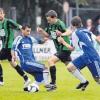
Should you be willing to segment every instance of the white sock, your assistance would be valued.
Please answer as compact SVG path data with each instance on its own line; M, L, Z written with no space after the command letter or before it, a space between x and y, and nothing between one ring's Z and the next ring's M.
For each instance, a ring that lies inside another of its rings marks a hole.
M81 81L81 83L85 83L87 81L83 75L82 75L78 69L77 69L73 72L72 73L75 77Z
M46 86L49 82L49 73L48 69L45 69L43 72L44 83Z

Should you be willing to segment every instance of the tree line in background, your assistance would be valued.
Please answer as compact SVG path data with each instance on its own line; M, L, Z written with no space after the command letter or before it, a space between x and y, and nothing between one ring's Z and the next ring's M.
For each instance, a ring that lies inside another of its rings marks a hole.
M3 7L5 10L7 14L7 17L11 17L11 15L10 11L12 10L11 7L15 7L16 9L15 8L16 12L15 10L17 20L20 24L27 23L31 25L34 30L36 27L36 18L37 16L41 16L42 18L42 26L45 26L46 25L45 20L45 14L48 10L53 9L56 11L57 11L59 18L62 18L63 12L63 2L67 1L67 3L68 1L71 7L75 7L78 5L76 5L78 2L79 7L88 7L92 5L93 8L93 6L99 7L100 1L100 0L94 0L96 1L92 0L0 0L0 7ZM97 4L95 5L92 4Z

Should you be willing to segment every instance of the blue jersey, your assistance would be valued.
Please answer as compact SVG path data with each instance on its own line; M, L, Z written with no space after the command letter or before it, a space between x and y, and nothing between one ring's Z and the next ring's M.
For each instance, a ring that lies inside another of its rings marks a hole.
M36 40L32 37L30 35L28 36L20 36L16 37L16 38L13 43L13 47L12 50L17 51L18 55L20 59L20 63L30 62L34 62L35 60L35 59L32 48L34 43L36 43Z
M93 77L95 78L99 77L100 79L100 59L99 55L94 47L94 43L93 43L94 41L92 40L92 36L90 32L86 29L80 28L79 28L74 32L76 33L72 34L72 37L75 38L76 42L74 41L72 41L73 45L73 46L77 46L81 49L82 53L82 55L81 55L72 61L72 62L76 68L80 69L80 70L84 68L86 66L88 67Z
M83 51L84 55L85 55L90 59L92 60L97 59L99 58L99 54L97 52L94 47L93 42L91 35L91 34L88 30L83 28L78 28L80 29L77 29L75 33L77 37L77 42L78 40L77 44L82 51ZM73 38L74 38L74 37L73 36ZM75 44L75 43L74 42L74 44Z

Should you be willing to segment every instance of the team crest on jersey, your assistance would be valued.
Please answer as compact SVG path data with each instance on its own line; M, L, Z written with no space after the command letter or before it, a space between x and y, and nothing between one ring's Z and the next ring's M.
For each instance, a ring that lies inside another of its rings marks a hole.
M23 49L27 49L31 48L31 45L29 44L24 44L22 45Z

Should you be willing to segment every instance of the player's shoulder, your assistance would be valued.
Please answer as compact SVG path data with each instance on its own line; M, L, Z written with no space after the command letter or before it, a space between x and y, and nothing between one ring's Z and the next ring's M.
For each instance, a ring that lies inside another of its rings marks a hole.
M15 45L20 43L22 39L22 36L17 36L14 40L13 44Z
M79 28L78 27L77 32L89 32L90 34L90 31L88 29L84 28Z
M60 19L58 19L58 24L61 25L65 23Z
M85 29L87 28L79 28L76 30L76 34L78 35L82 35L89 30Z
M12 23L10 22L14 22L14 20L6 18L5 18L7 22Z
M31 38L32 43L37 43L37 41L33 36L29 35L30 40Z
M15 40L21 40L23 37L20 35L16 37Z

